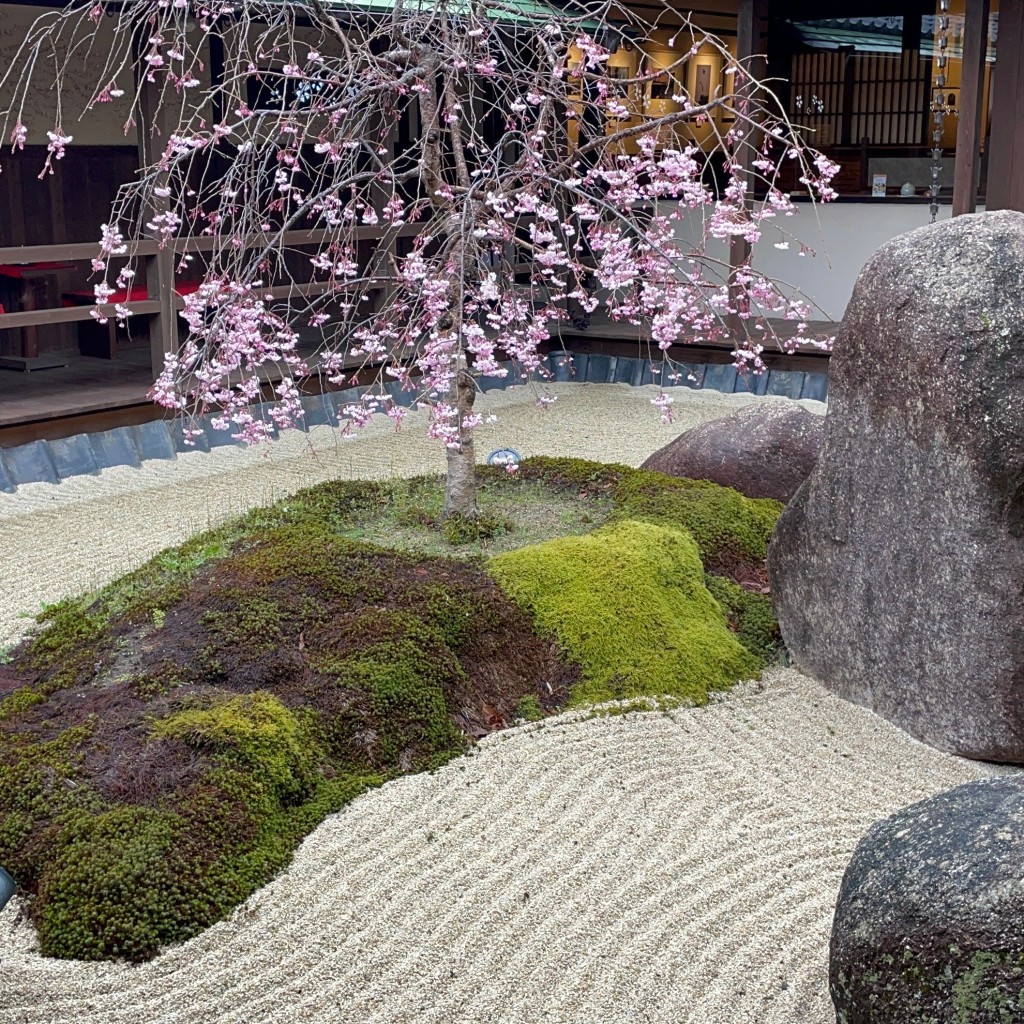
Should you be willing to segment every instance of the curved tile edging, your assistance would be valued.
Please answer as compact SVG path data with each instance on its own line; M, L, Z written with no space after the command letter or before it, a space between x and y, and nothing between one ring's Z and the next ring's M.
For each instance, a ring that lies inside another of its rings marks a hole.
M192 446L185 446L180 420L160 420L48 441L39 440L0 450L0 492L13 493L20 484L42 482L56 483L73 476L98 474L102 469L127 465L139 468L144 460L176 458L179 452L238 444L227 431L212 431L208 416L204 418L205 431ZM828 391L827 374L772 369L758 377L742 378L730 364L683 364L688 375L677 381L666 381L666 385L735 393L742 392L826 401ZM626 383L636 387L658 382L649 360L574 352L571 367L565 353L550 354L547 365L555 382ZM339 408L360 398L366 388L356 388L306 397L302 401L306 414L300 430L319 425L336 425ZM520 383L516 378L483 377L478 380L483 392ZM400 405L410 405L414 396L392 381L385 388Z

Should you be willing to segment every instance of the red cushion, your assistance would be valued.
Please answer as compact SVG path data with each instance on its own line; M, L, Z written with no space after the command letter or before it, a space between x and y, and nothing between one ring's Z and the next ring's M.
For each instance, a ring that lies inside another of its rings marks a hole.
M117 303L147 301L149 297L145 286L133 286L129 293L123 290L115 292L108 300L108 304ZM91 290L74 291L64 292L62 305L67 306L90 305L95 303L95 293ZM193 293L200 287L200 282L178 282L175 287L176 294L185 295Z

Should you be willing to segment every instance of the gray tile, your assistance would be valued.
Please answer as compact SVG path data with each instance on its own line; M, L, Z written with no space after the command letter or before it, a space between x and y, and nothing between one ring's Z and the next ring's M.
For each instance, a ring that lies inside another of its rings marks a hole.
M768 386L769 373L765 372L760 374L749 373L745 375L737 372L734 388L734 393L748 393L760 396L764 395Z
M485 392L493 390L501 390L518 382L511 372L505 377L501 377L494 375L484 375L476 379L480 389Z
M707 389L711 389L726 393L732 393L736 384L737 372L735 367L730 364L713 364L708 366L705 371L703 385Z
M13 485L39 482L60 483L60 478L54 459L46 442L39 440L11 448L3 449L2 453L9 479Z
M7 493L14 493L16 489L15 483L8 472L4 461L2 449L0 452L0 492Z
M173 439L176 451L180 453L194 451L208 452L210 448L209 439L205 432L192 439L193 444L186 444L182 431L187 427L202 427L201 423L197 424L178 418L169 423L169 430Z
M768 375L768 381L766 394L783 396L795 399L800 398L804 385L805 373L797 371L771 370Z
M570 353L558 352L550 355L553 373L553 379L557 382L565 382L578 379L579 368L576 360L572 359Z
M418 393L415 389L411 390L404 389L399 381L390 381L385 385L385 389L397 405L408 408L412 405Z
M800 395L801 399L811 399L824 402L827 398L828 392L828 378L826 373L806 373L803 388Z
M655 375L652 371L652 363L650 359L644 358L639 360L641 367L638 385L642 386L656 383L660 380L661 374Z
M227 429L219 430L213 428L212 423L214 419L219 418L219 414L214 413L203 416L200 423L211 449L219 447L232 446L238 446L242 443L235 440L231 435L237 432L237 428L232 423ZM253 410L254 417L258 418L265 415L262 405ZM267 406L272 403L262 403Z
M130 428L126 427L119 427L110 430L91 433L88 436L99 467L104 468L129 465L137 468L141 466L141 458Z
M280 436L281 431L271 415L271 410L280 404L277 400L255 404L249 408L255 420L265 423L268 429L270 438L276 438ZM227 439L227 443L243 444L241 442L232 442L231 435L238 432L237 426L233 425L226 431L220 432L209 430L211 447L223 446L224 442L218 443L217 433ZM308 430L304 417L300 417L296 421L292 429Z
M132 426L131 430L135 444L143 460L155 459L164 460L175 459L177 454L173 436L169 424L166 420L160 419Z
M702 389L705 384L706 372L708 368L705 364L682 364L677 370L682 374L678 384L694 390Z
M598 354L591 354L587 358L585 379L590 382L605 383L611 379L613 361L610 356ZM576 380L582 380L583 376L581 370L578 368Z
M583 382L587 380L587 375L590 356L585 353L572 353L573 373L569 380L576 382Z
M614 383L638 384L643 371L642 361L634 357L617 357L611 378Z
M336 425L337 421L334 399L331 393L306 396L301 400L305 413L304 421L308 427L320 425Z
M63 479L79 475L97 475L99 470L95 454L86 434L78 434L73 436L49 441L48 445L59 476Z

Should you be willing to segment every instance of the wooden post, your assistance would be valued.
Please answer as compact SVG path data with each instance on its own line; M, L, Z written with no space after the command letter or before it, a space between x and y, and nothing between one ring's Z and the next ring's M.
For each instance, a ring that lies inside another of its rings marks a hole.
M987 210L1010 209L1024 211L1024 63L1021 58L1024 48L1024 0L1001 0L996 62L992 77L991 95L992 125L988 164L986 206Z
M145 270L148 298L160 301L160 311L151 316L149 328L151 368L155 378L163 368L166 353L177 353L179 345L174 285L175 253L172 245L168 245L151 257L146 258ZM164 148L168 134L165 115L160 105L160 83L150 83L142 73L138 80L140 118L137 128L140 167L147 167L158 159ZM169 200L154 196L151 206L152 213L157 214L169 211Z
M988 42L989 0L966 0L966 8L957 138L955 158L952 216L975 213L980 175L980 146L982 131L982 109L984 92L985 66Z
M760 45L762 20L767 16L767 0L738 0L737 25L737 59L742 62L750 77L761 79L765 73L765 63ZM730 241L729 251L730 281L734 281L737 271L749 262L751 251L750 242L739 236L733 236ZM737 161L748 183L748 204L752 205L753 196L749 193L753 190L754 176L749 172L754 155L749 147L744 147L738 155ZM730 333L737 339L741 333L743 320L737 314L730 314L727 323ZM746 142L757 145L752 133L748 133ZM749 60L756 55L759 59Z

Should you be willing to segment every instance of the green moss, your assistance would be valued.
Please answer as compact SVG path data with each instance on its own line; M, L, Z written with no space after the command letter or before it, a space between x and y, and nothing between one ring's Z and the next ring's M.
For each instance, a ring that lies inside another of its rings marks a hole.
M534 694L528 694L521 699L517 705L515 711L515 719L530 722L539 721L545 717L538 697Z
M74 815L93 813L101 807L102 802L90 788L81 784L79 763L82 748L94 730L95 721L64 730L52 740L42 742L19 738L12 740L9 760L0 763L0 862L26 891L34 891L43 862L39 856L40 838Z
M638 472L622 464L602 463L579 459L536 456L523 460L515 477L518 481L538 481L552 487L582 495L592 496L612 493L620 481ZM488 478L497 480L507 476L507 471L497 467L478 470L481 475L486 474Z
M705 578L705 585L726 612L730 625L734 630L740 643L763 664L767 664L775 658L781 642L781 636L770 598L766 595L750 591L723 577L708 574Z
M177 855L177 816L145 808L122 806L96 815L80 815L61 831L52 856L43 873L39 889L41 912L37 922L43 955L88 960L114 955L136 961L154 955L162 943L185 937L189 932L189 919L195 894L188 891Z
M344 650L313 663L318 670L333 676L337 686L366 692L370 701L376 736L369 750L374 768L412 770L434 768L465 749L465 738L454 725L446 693L468 690L468 681L457 658L440 633L407 613L383 611L362 616L357 626L359 634L349 631ZM352 728L366 729L365 718L342 715L331 726L331 742L350 752L353 748Z
M616 518L644 521L686 530L694 537L705 565L726 567L736 562L761 562L766 556L768 543L782 507L781 503L767 499L750 499L731 489L708 482L683 479L644 471L634 471L622 479L615 490Z
M81 805L64 808L54 823L56 842L38 880L38 928L44 954L90 960L117 957L140 961L152 957L162 946L191 937L220 918L286 866L297 843L328 815L383 778L373 773L322 766L322 749L303 717L292 712L271 695L260 692L207 702L154 723L154 738L178 740L213 758L213 765L199 781L165 799L159 807ZM17 809L1 817L0 843L7 831L30 837L35 823Z
M474 517L468 517L458 514L454 514L441 521L441 528L446 541L453 546L470 544L500 536L513 531L513 524L502 518L486 514L480 514Z
M162 628L164 612L183 597L198 571L209 562L227 556L235 530L231 526L203 533L179 546L162 551L138 569L121 577L95 595L94 614L105 622L120 618L133 622L149 620L158 628Z
M521 462L518 476L524 481L539 481L579 498L611 495L614 503L613 521L629 520L649 522L690 532L697 542L706 567L727 570L737 563L759 563L766 557L767 545L782 507L781 503L766 499L750 499L731 489L705 481L690 480L620 465L565 458L533 457Z
M44 609L37 620L43 628L30 639L25 658L25 665L39 675L39 680L36 689L45 695L75 685L92 674L103 657L100 645L106 623L102 617L89 612L86 605L80 600L67 599Z
M564 538L499 556L491 562L491 571L503 588L533 614L539 626L553 634L563 652L582 666L583 680L572 691L572 701L577 704L657 694L675 696L702 704L712 690L722 690L758 670L758 662L729 632L722 610L704 586L703 572L695 541L683 531L626 520L582 537Z
M46 701L46 695L28 687L21 687L11 693L0 701L0 721L16 715L36 705Z
M219 700L205 707L188 708L153 724L153 736L179 738L192 747L211 749L227 761L245 768L281 802L297 802L309 795L315 785L318 752L308 731L293 713L270 693L257 692Z

